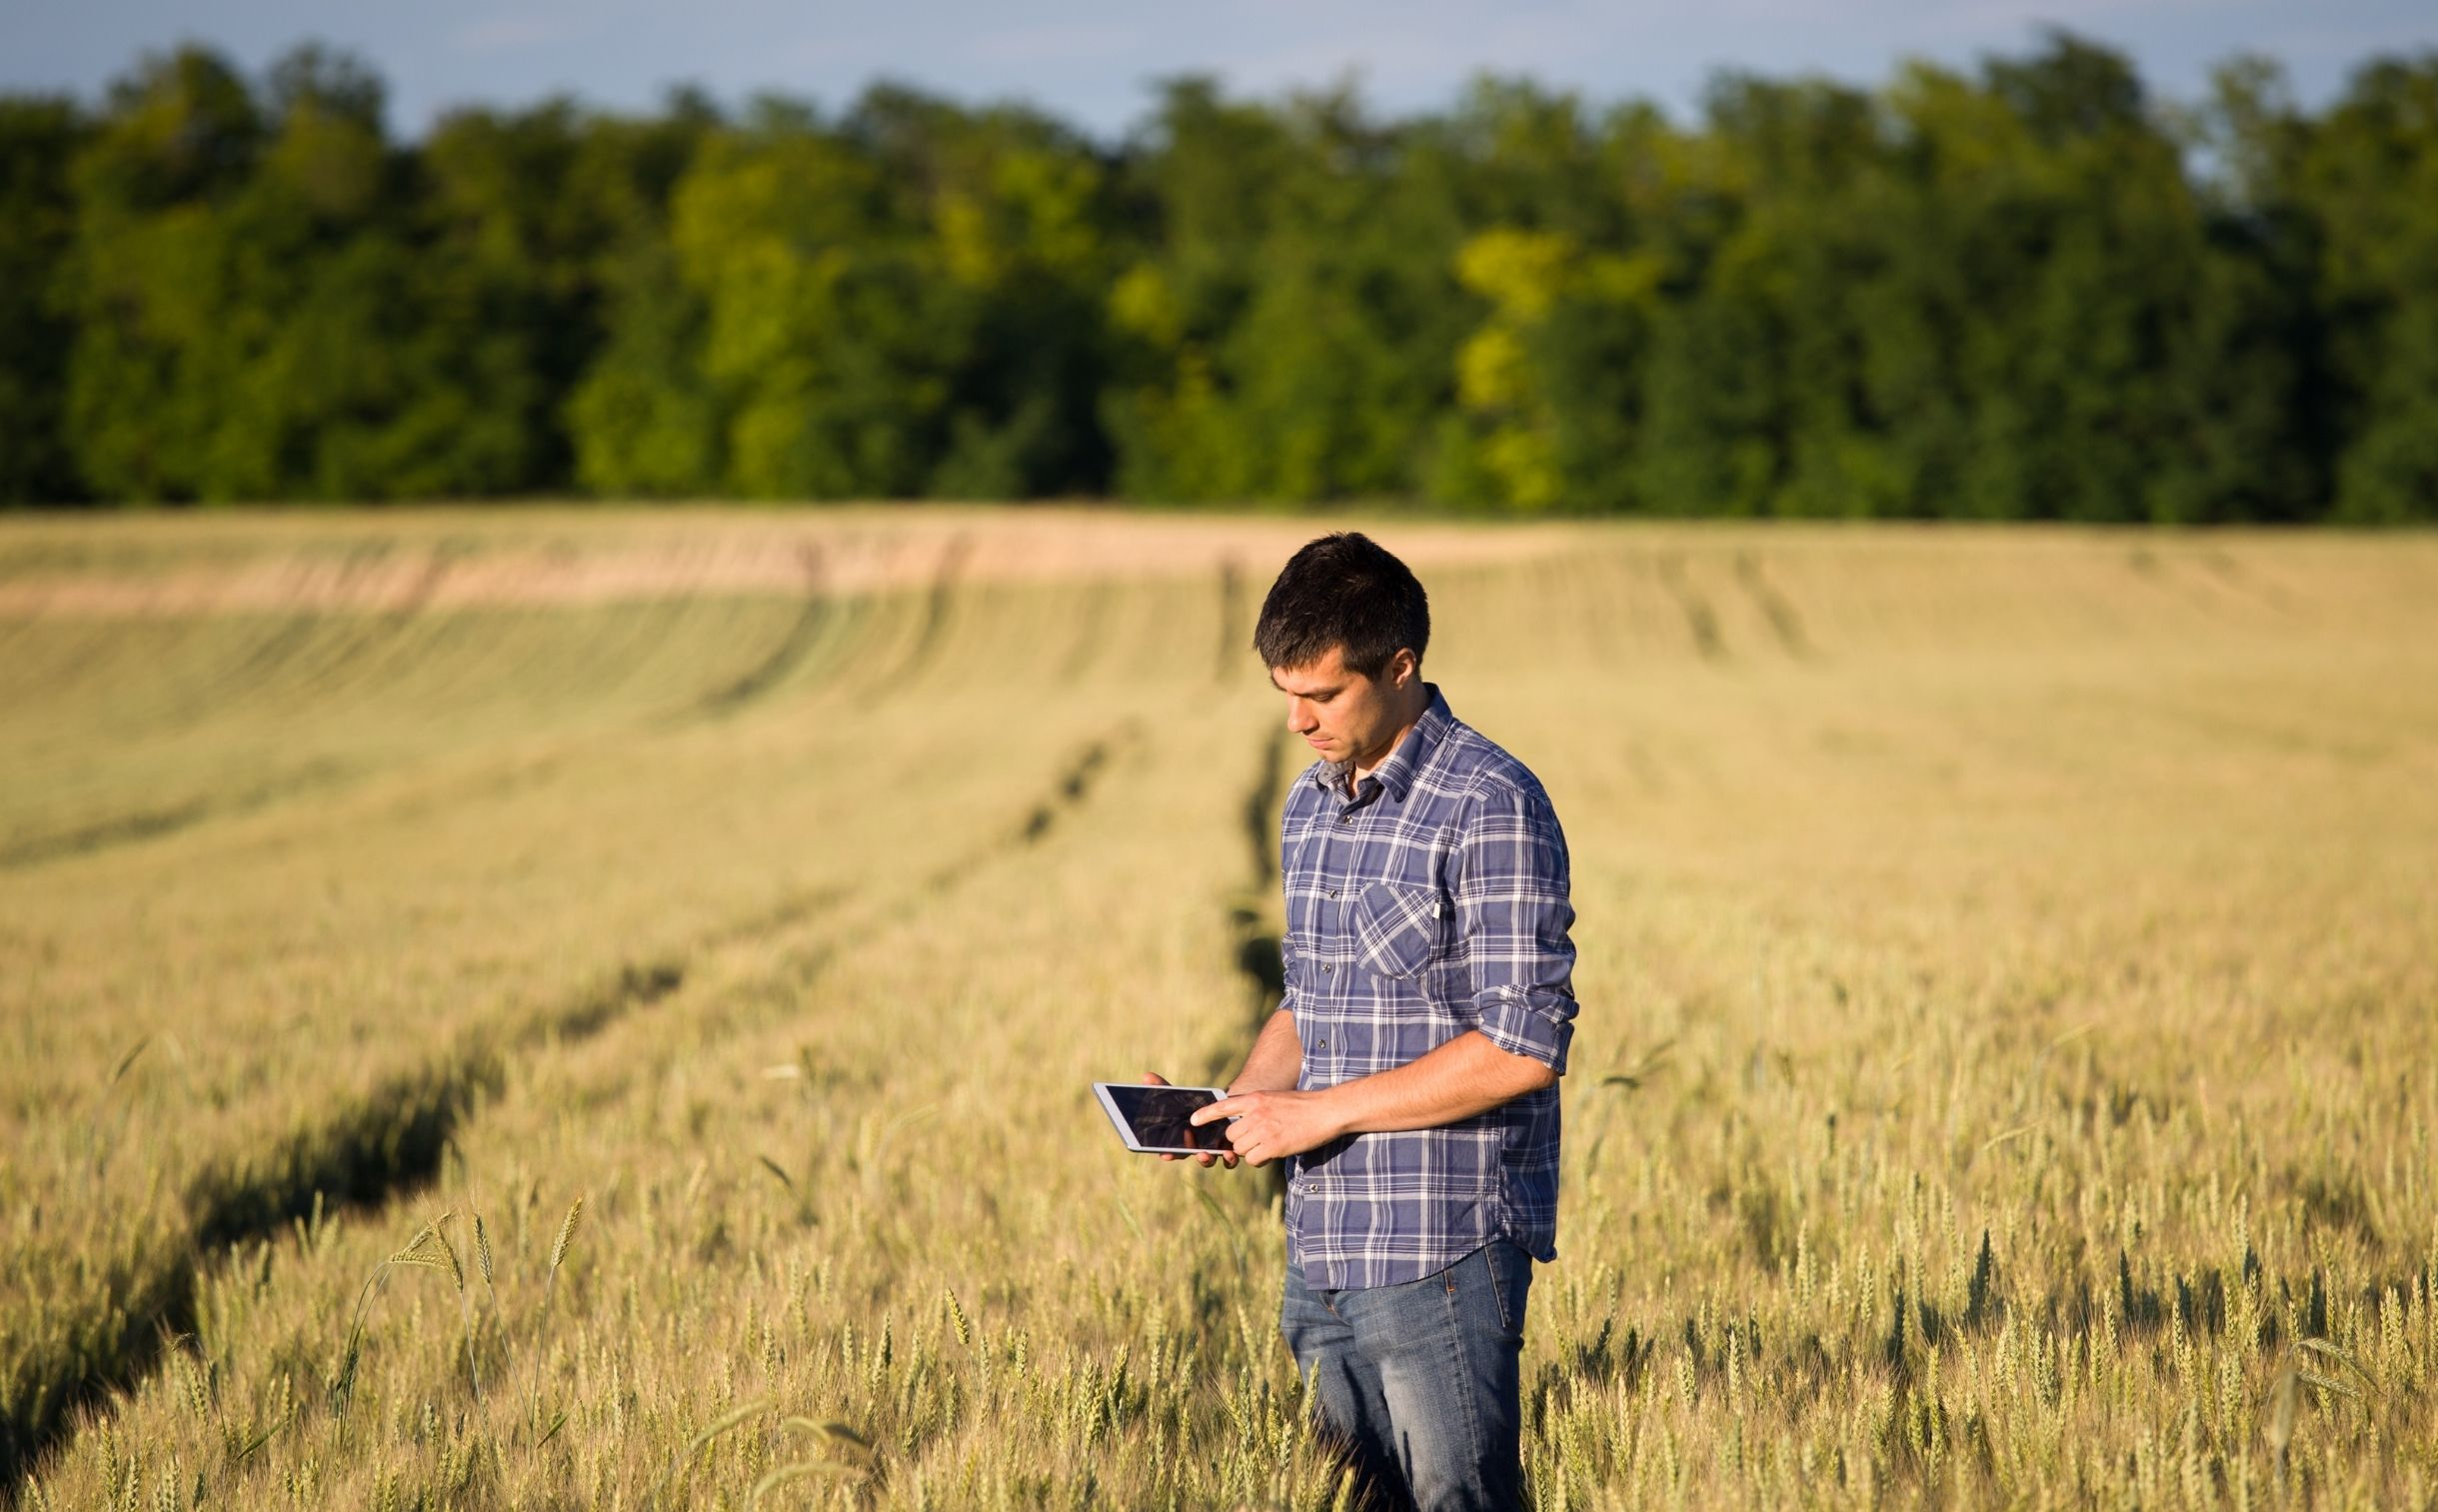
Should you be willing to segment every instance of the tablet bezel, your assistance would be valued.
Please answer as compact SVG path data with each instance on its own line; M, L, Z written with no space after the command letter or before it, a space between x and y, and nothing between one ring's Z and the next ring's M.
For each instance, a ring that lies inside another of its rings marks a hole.
M1226 1149L1199 1149L1181 1146L1157 1146L1138 1143L1131 1125L1116 1104L1110 1088L1123 1087L1209 1092L1217 1101L1229 1095L1223 1087L1134 1082L1130 1083L1097 1081L1092 1084L1097 1098L1127 1148L1131 1151L1145 1153L1221 1157L1233 1152Z

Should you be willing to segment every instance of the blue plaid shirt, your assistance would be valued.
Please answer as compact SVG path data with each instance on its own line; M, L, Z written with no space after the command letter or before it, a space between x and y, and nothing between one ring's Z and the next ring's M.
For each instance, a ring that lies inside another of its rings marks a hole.
M1568 850L1548 798L1527 767L1453 716L1434 685L1426 711L1390 756L1349 795L1345 764L1319 761L1291 786L1282 818L1281 868L1286 910L1284 997L1303 1049L1299 1089L1319 1089L1405 1064L1468 1030L1563 1073L1574 1014ZM1429 1276L1503 1235L1544 1261L1552 1259L1559 1146L1559 1098L1553 1085L1456 1123L1421 1130L1351 1134L1292 1158L1284 1208L1290 1258L1315 1290L1389 1285Z

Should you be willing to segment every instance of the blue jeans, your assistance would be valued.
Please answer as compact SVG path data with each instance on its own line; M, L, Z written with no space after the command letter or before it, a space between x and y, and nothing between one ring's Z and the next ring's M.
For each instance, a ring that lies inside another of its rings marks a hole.
M1291 1258L1286 1268L1280 1330L1303 1376L1321 1427L1344 1446L1377 1507L1508 1510L1522 1506L1519 1464L1519 1359L1532 1259L1509 1240L1496 1239L1440 1273L1404 1284L1339 1290L1311 1290Z

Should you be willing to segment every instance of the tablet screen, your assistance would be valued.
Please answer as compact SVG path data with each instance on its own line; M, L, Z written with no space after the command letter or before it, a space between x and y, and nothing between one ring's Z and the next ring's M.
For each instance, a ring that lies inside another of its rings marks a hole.
M1188 1149L1229 1152L1224 1120L1198 1128L1187 1121L1193 1112L1219 1099L1210 1089L1139 1084L1105 1083L1107 1096L1129 1128L1136 1144L1156 1149Z

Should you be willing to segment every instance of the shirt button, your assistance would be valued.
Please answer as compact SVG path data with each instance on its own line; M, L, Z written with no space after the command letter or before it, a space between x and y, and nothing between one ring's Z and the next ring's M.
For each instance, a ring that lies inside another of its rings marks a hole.
M1350 825L1354 820L1353 812L1349 811L1341 815L1341 822Z
M1333 899L1338 895L1338 888L1331 887L1325 890L1326 897Z
M1326 974L1331 973L1332 966L1324 963L1320 967L1321 973Z

